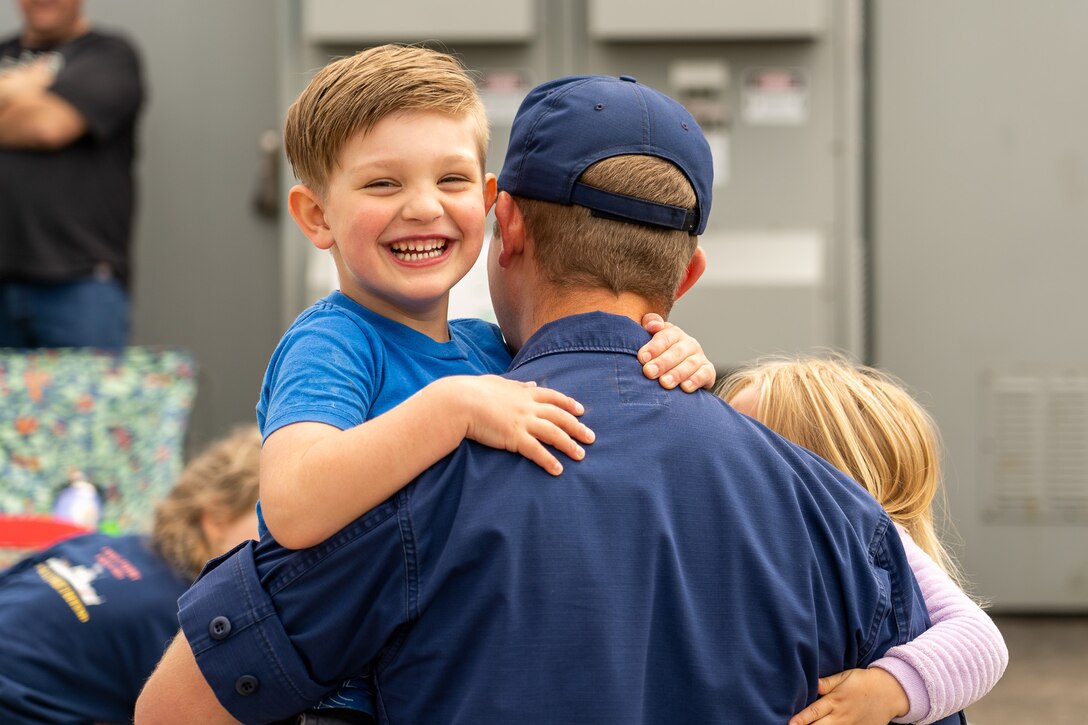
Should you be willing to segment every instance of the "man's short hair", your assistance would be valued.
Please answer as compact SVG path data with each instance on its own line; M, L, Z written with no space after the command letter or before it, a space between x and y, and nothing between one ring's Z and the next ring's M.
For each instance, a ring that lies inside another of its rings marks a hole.
M475 83L461 63L451 55L419 46L383 45L332 62L318 72L288 110L284 133L285 150L295 174L301 182L318 193L322 193L344 145L355 133L368 131L384 117L403 111L439 111L455 116L468 116L476 122L481 170L485 162L489 136L487 117Z
M614 293L629 292L644 296L667 313L671 308L678 287L697 245L698 238L685 231L631 223L595 216L586 207L515 197L534 243L535 258L540 274L558 290L586 287L608 289ZM687 208L695 206L696 196L691 184L681 170L671 162L654 156L622 155L601 160L588 168L579 179L589 186L640 199Z

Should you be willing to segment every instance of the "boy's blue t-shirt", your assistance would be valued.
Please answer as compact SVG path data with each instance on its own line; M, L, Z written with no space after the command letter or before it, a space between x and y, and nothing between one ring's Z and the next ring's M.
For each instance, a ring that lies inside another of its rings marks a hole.
M450 340L442 344L413 329L371 311L337 290L314 304L295 319L276 347L264 377L256 414L263 440L280 427L301 422L320 422L345 430L391 409L434 380L451 375L504 373L513 359L497 326L474 318L449 321ZM353 680L316 707L350 709L375 714L370 687L361 680ZM268 533L259 501L257 507L259 533L262 538Z
M263 439L285 425L301 422L321 422L343 430L358 425L394 407L434 380L451 375L504 373L512 359L497 326L474 318L449 321L450 342L441 343L404 325L374 313L338 291L315 303L295 320L275 349L263 380L256 416Z

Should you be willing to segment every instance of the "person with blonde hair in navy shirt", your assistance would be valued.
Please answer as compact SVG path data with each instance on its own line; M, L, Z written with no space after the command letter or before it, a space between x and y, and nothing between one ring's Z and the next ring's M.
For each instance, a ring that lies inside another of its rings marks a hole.
M80 723L131 722L136 697L177 628L176 602L210 558L255 535L260 439L255 426L242 428L213 444L186 466L173 488L156 506L151 535L112 536L96 533L75 536L25 558L0 575L0 723Z

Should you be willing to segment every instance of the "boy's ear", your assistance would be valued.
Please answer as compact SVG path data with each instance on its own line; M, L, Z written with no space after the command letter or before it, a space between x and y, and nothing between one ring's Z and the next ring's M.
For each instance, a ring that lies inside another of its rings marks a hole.
M684 294L694 285L706 270L707 263L705 253L701 247L697 247L688 265L684 276L676 292L675 299L679 299Z
M519 207L511 195L506 192L499 192L495 206L496 220L498 224L501 247L498 259L500 267L508 267L514 257L521 254L524 250L526 233L523 216Z
M318 249L326 250L332 247L335 241L325 217L322 200L315 192L305 185L294 185L288 193L288 205L290 214L302 231Z
M497 179L495 174L491 173L486 173L484 179L484 191L485 213L489 212L495 203L497 195Z

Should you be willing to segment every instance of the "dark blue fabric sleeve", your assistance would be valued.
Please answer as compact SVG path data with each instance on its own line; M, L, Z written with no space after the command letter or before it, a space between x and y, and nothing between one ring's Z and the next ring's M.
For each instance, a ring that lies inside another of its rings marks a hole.
M276 616L271 597L263 590L257 577L253 558L254 542L248 542L229 555L209 564L199 581L179 599L179 621L201 670L221 704L237 718L246 722L266 721L300 711L323 694L325 688L309 681L305 664L295 651Z
M202 673L223 706L243 722L260 722L287 717L308 708L343 680L367 671L371 661L408 617L405 592L417 588L407 577L418 568L405 562L405 537L411 534L400 527L408 522L406 497L400 496L379 506L315 548L300 550L282 549L269 537L261 542L248 542L208 564L197 583L179 599L179 620Z

